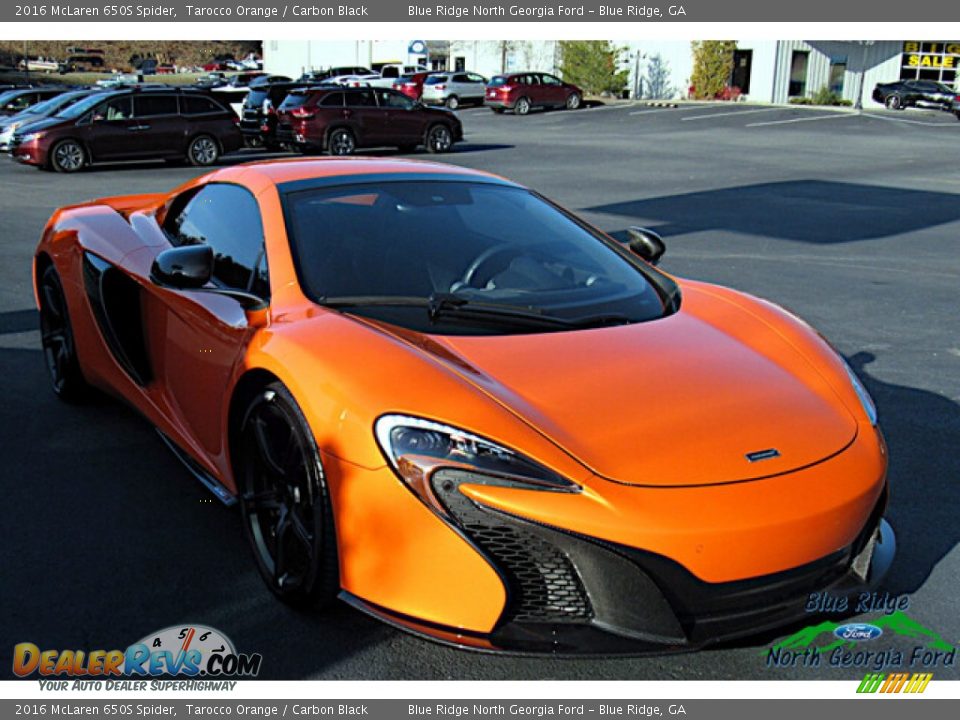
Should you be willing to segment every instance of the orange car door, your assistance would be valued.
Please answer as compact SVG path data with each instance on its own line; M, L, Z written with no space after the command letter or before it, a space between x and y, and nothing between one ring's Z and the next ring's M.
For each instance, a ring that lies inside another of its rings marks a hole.
M222 469L227 467L223 436L226 406L225 389L236 365L254 329L249 326L245 310L237 299L217 292L181 290L154 287L152 295L155 301L148 310L150 315L152 355L159 380L155 402L166 407L167 413L202 457L209 458ZM252 293L266 299L269 294L261 217L257 201L244 187L223 183L210 183L173 204L164 224L164 230L173 245L206 243L214 250L213 287Z

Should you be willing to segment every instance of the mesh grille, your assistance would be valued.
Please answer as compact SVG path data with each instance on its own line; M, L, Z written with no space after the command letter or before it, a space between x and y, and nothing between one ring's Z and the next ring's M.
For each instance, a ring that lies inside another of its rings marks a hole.
M509 582L512 601L507 611L507 620L541 622L583 621L593 617L590 604L576 571L567 556L557 548L519 526L502 520L499 516L481 509L459 491L459 483L465 481L481 484L483 479L466 473L442 471L434 475L434 487L436 494L470 539L489 556Z

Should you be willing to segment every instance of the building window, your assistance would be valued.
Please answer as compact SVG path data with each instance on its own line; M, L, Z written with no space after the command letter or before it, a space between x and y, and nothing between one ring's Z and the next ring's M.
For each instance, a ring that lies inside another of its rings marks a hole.
M789 97L796 97L805 96L806 92L809 51L800 51L796 50L792 52L790 79L788 93Z
M829 90L838 95L843 95L845 75L847 68L847 56L833 56L830 60L829 85Z
M734 50L734 65L731 76L730 85L739 89L743 95L749 94L750 90L750 81L752 61L752 50Z
M903 42L903 52L901 58L901 79L924 80L930 80L954 86L957 80L957 71L960 66L960 41L932 41L928 42L912 41Z

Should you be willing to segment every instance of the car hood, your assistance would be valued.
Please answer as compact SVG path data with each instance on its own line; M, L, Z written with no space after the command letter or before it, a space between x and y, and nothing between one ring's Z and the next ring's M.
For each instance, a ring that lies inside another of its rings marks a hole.
M63 118L51 117L46 118L41 118L35 121L26 123L17 129L17 134L23 134L24 130L29 129L31 133L59 126L69 121Z
M814 464L843 450L857 435L857 422L821 374L770 325L740 306L684 285L684 307L675 315L645 323L587 330L492 337L419 335L419 349L440 359L600 476L627 484L654 486L683 486L734 482L771 476ZM747 456L757 453L772 456L752 462Z

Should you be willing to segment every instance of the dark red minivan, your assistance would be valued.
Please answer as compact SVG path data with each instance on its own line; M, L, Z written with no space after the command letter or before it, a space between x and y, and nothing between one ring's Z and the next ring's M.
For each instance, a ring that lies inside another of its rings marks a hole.
M453 112L444 109L428 108L395 90L382 88L343 88L336 85L292 91L278 109L277 141L288 145L301 152L318 152L326 150L332 155L350 155L358 148L392 146L408 152L423 144L432 153L448 152L463 136L461 122Z
M554 76L544 72L520 72L494 76L487 85L484 103L495 112L501 113L508 109L519 115L526 115L532 108L564 108L572 110L579 108L582 104L583 92L579 87L570 83L566 83Z
M242 147L242 137L237 125L240 120L232 110L202 91L188 89L134 88L96 93L66 108L54 116L25 127L11 139L11 155L20 162L62 172L75 172L94 162L152 159L183 160L198 166L211 166L225 153L234 151Z

